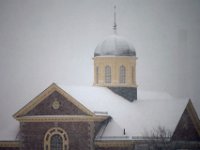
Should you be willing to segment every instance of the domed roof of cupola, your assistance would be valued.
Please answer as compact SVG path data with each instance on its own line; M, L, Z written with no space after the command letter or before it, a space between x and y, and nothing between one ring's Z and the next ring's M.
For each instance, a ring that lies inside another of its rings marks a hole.
M120 36L116 35L118 34L114 34L108 37L102 42L98 44L95 50L94 55L95 56L136 56L135 48L124 38Z

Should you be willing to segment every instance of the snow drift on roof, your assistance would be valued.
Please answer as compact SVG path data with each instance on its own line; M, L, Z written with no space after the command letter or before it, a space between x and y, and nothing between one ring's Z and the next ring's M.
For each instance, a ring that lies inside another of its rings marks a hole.
M85 87L65 86L59 85L60 87L81 103L90 110L94 112L107 112L112 118L111 122L109 122L102 136L105 137L119 137L124 136L124 128L126 132L126 136L144 136L145 132L149 132L149 134L152 130L161 126L172 131L173 132L189 100L184 99L180 100L176 99L165 93L148 92L138 91L138 101L130 102L119 96L115 94L107 88L101 87Z

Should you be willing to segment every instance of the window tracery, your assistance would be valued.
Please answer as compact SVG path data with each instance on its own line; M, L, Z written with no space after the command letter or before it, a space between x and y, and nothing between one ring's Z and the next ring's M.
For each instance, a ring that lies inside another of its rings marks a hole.
M68 150L69 148L69 143L67 133L62 128L56 127L57 128L52 128L47 131L44 138L44 150Z
M53 150L63 150L63 141L62 137L58 134L54 134L51 138L50 143L50 149Z
M111 83L111 67L107 65L105 68L105 83Z
M99 79L99 67L96 67L96 82L98 85Z
M123 66L120 66L119 80L120 83L125 83L126 81L126 70L125 66L121 65Z

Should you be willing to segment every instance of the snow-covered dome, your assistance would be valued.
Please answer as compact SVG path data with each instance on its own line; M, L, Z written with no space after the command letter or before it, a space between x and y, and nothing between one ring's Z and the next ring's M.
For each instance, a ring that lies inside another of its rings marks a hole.
M94 56L105 56L109 55L116 56L136 56L135 48L124 38L119 36L115 34L113 35L112 35L105 39L104 41L97 45L96 50L95 48Z

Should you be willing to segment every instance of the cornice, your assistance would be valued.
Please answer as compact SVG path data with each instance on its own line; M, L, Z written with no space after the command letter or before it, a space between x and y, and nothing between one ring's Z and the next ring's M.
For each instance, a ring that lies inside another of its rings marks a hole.
M121 58L119 59L123 58L128 59L126 58L134 59L138 59L138 57L134 56L117 56L111 55L107 55L105 56L97 56L93 57L93 59L97 59L106 58L111 58L118 59Z
M128 84L129 85L124 84L126 85L121 84L117 84L117 85L110 83L100 83L96 84L98 83L93 83L94 86L107 87L123 87L134 88L138 88L138 87L137 83L136 85L130 85ZM102 81L102 80L101 79L101 81Z
M60 116L25 116L16 118L18 121L23 122L89 122L94 121L98 122L106 120L109 116L94 116L78 115L64 115Z
M18 141L0 141L0 147L20 147L20 142Z

